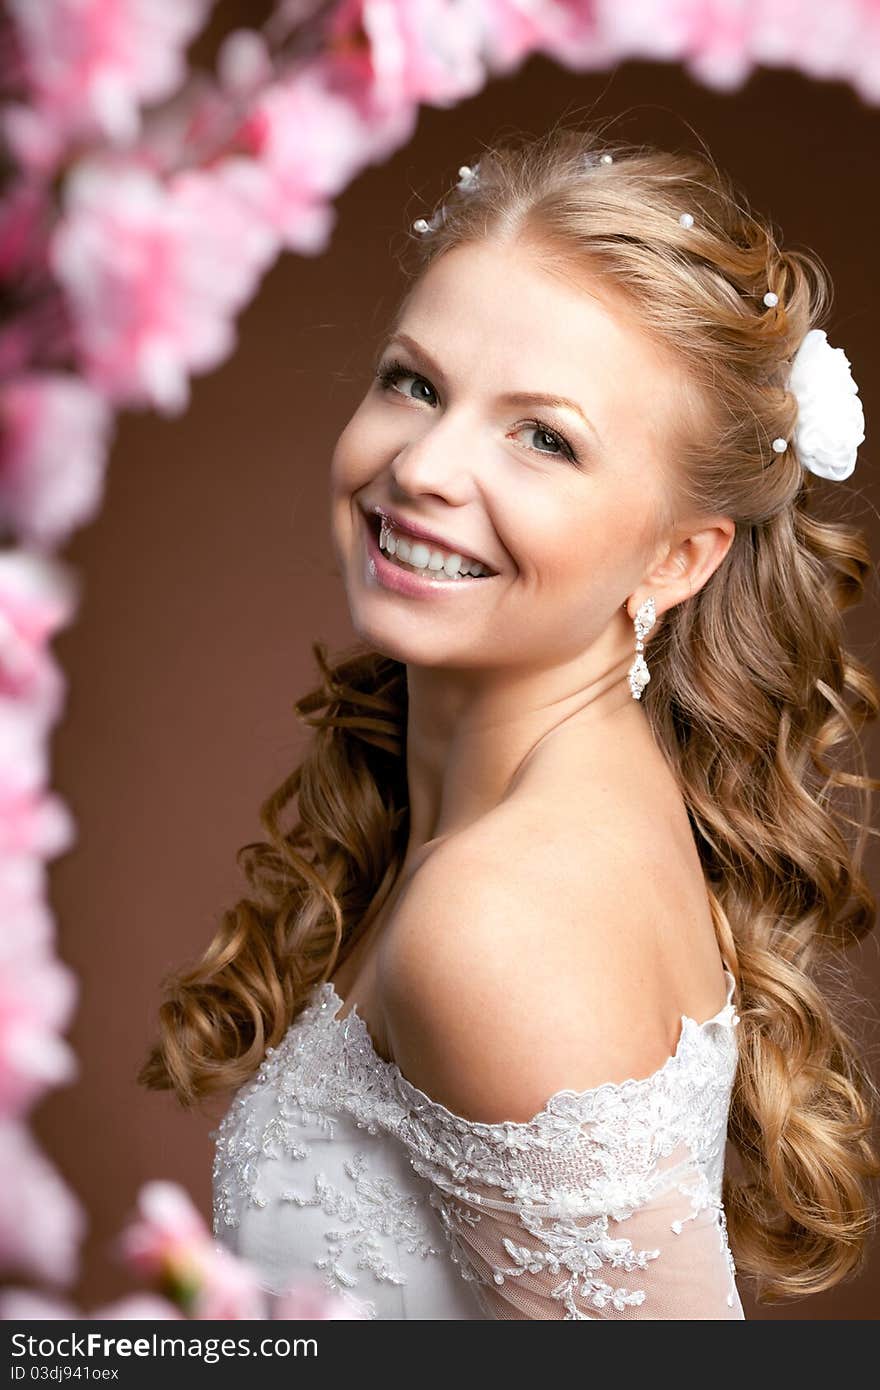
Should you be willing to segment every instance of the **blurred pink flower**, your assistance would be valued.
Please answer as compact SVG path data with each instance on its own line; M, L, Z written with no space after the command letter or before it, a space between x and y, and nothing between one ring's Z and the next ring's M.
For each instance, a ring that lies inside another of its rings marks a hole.
M47 1088L69 1082L79 1075L77 1056L60 1034L68 1024L78 997L79 988L76 974L45 948L6 928L0 932L0 1118L19 1117ZM5 807L0 813L0 821L6 822Z
M273 67L270 51L265 38L261 32L252 28L237 28L226 35L220 46L217 59L217 72L221 85L228 93L239 94L249 92L271 80Z
M18 695L36 699L42 691L45 699L49 683L40 676L49 655L48 643L55 633L69 624L78 606L80 583L76 572L53 557L22 549L0 550L0 695ZM46 702L51 709L55 702L51 699Z
M154 1278L162 1274L167 1261L177 1259L179 1252L207 1238L207 1231L203 1218L180 1185L165 1181L153 1181L142 1186L138 1198L138 1218L129 1224L118 1239L118 1251L132 1271L143 1277Z
M42 883L30 870L27 880L14 867L57 856L75 843L75 823L64 801L48 789L49 759L46 734L59 717L64 705L67 678L48 647L48 638L68 620L76 602L76 587L65 565L32 552L9 550L0 553L0 866L0 912L5 925L19 943L44 944L53 940L42 924Z
M26 937L35 947L47 948L56 942L56 925L48 900L46 866L42 859L30 855L7 854L0 856L0 918L6 931Z
M265 1291L258 1282L256 1271L214 1241L201 1215L182 1188L172 1182L154 1181L142 1186L138 1200L138 1215L117 1238L116 1249L120 1257L134 1273L157 1282L161 1291L181 1306L191 1316L198 1319L244 1319L265 1317Z
M0 1320L9 1321L53 1320L66 1320L79 1317L80 1313L73 1304L40 1291L23 1288L9 1287L0 1291Z
M266 1290L260 1283L256 1269L234 1256L226 1249L210 1239L196 1249L194 1267L199 1286L192 1308L191 1316L203 1320L221 1319L228 1320L243 1320L266 1317Z
M278 241L213 171L184 170L165 183L145 169L119 161L96 159L80 162L65 185L65 212L52 240L51 262L67 294L74 322L74 336L85 374L94 386L118 403L152 405L169 414L185 409L189 396L188 373L207 371L227 357L235 345L234 316L252 297L261 275L278 252Z
M0 279L11 282L15 278L19 280L30 271L45 269L51 208L47 185L41 180L19 175L8 185L0 202Z
M832 6L825 0L758 0L749 4L733 4L728 0L628 0L590 0L590 23L579 27L582 37L552 49L557 60L575 68L610 64L630 57L659 61L681 61L696 79L719 90L739 89L757 65L794 68L818 79L848 79L869 102L880 99L880 6L876 0L840 0Z
M110 406L97 391L73 374L54 372L35 372L10 379L0 389L0 421L3 427L3 440L0 446L0 521L34 544L49 547L65 540L73 529L93 519L100 510L107 459L114 423Z
M213 0L48 0L10 0L10 10L19 40L23 71L32 98L26 106L13 109L6 133L18 157L31 166L49 169L73 138L101 136L123 144L134 139L140 127L139 104L157 101L171 93L186 75L185 49L203 24Z
M753 64L749 56L747 36L759 21L761 5L746 7L710 0L640 0L624 7L609 0L597 0L595 7L595 29L616 59L640 58L658 61L684 61L696 76L695 65L700 66L702 79L712 86L740 86Z
M34 293L30 295L26 284L20 281L20 287L24 289L23 302L19 301L6 317L6 322L0 329L0 381L46 368L58 363L66 365L72 349L69 319L65 302L57 286L47 277L42 277Z
M366 1320L372 1317L369 1305L346 1290L335 1291L315 1281L303 1279L281 1295L273 1295L271 1299L271 1315L275 1320L296 1321L327 1320Z
M597 67L600 57L596 20L596 0L469 0L469 8L480 35L479 41L484 60L491 73L503 76L514 71L531 52L546 52L562 61L577 56L584 60L595 50Z
M94 1308L90 1313L76 1315L93 1320L175 1320L184 1319L185 1315L169 1301L158 1296L147 1292L135 1292L120 1299L113 1303Z
M55 1168L33 1141L27 1128L13 1120L0 1120L0 1243L0 1271L19 1270L53 1285L69 1286L80 1272L80 1249L88 1224L86 1211Z
M254 216L278 233L286 248L309 256L324 251L337 216L331 202L365 165L385 157L407 140L413 123L411 108L379 114L359 110L350 97L333 89L338 75L330 64L318 61L257 94L234 141L244 153L226 155L215 167L217 175L250 208Z
M0 1320L15 1321L48 1320L170 1320L183 1318L183 1314L170 1303L152 1294L136 1292L123 1297L115 1303L104 1305L86 1313L72 1304L37 1291L17 1288L10 1288L0 1292Z
M403 106L424 104L447 108L478 92L486 81L486 71L480 51L479 7L440 0L344 0L330 10L325 30L334 64L347 66L357 79L369 88L375 107L397 110Z
M17 801L24 815L26 802L18 800L42 791L50 781L50 763L47 732L57 721L63 707L67 677L48 652L36 666L29 681L26 695L0 693L0 801L11 808ZM65 838L56 807L46 807L47 819L44 824L42 811L36 808L38 821L33 827L39 841L45 832L50 843L61 833L62 843Z
M53 858L66 851L75 843L76 833L75 822L64 800L51 790L43 789L7 794L2 790L2 770L0 770L0 853L38 855L45 859Z

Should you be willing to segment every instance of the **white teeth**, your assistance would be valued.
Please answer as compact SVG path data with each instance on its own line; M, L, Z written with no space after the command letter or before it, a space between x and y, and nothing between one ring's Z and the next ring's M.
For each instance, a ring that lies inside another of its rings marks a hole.
M422 541L413 541L395 531L386 520L382 518L379 543L381 550L416 568L434 572L443 571L449 579L470 576L477 577L486 575L490 572L481 563L427 544Z

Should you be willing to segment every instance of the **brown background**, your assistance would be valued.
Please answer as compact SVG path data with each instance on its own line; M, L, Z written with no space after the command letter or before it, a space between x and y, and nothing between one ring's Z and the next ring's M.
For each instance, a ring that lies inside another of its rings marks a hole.
M82 609L54 646L70 680L67 708L52 737L53 782L77 818L79 843L50 867L51 899L59 924L60 955L81 975L81 999L68 1035L81 1061L81 1080L48 1096L34 1114L34 1130L91 1213L81 1283L70 1292L86 1309L135 1285L108 1252L144 1181L160 1177L182 1183L209 1221L213 1116L187 1114L169 1097L140 1091L133 1079L153 1030L161 974L204 949L222 909L239 895L236 848L258 835L257 806L297 762L304 743L291 704L315 681L310 644L318 636L335 648L353 636L328 540L327 471L334 442L366 388L370 353L400 286L392 248L411 219L430 209L462 163L475 161L481 144L515 128L536 132L558 117L623 115L611 133L672 146L694 143L690 125L781 230L788 244L816 248L837 286L829 339L848 350L865 406L870 438L847 490L879 553L876 443L869 428L880 399L880 364L874 351L879 299L868 274L876 259L876 150L880 116L844 84L816 83L791 72L758 71L736 94L713 93L673 66L626 62L612 73L576 75L536 56L521 71L453 110L423 109L415 140L382 167L366 170L341 197L333 240L323 257L283 257L240 322L241 345L233 361L195 383L190 411L177 421L132 414L121 420L101 516L74 536L64 555L83 576ZM775 1307L757 1307L741 1279L747 1318L870 1319L880 1267L876 1257L864 1277L825 1294ZM867 1048L877 1058L877 939L855 952ZM852 646L876 670L877 589L848 619ZM878 772L877 739L871 737L871 768ZM877 856L868 861L877 890Z

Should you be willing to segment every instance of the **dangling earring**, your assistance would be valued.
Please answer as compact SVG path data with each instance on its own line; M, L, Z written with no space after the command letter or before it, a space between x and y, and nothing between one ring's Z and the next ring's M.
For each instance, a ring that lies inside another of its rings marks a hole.
M639 700L644 689L651 678L649 670L643 654L645 637L655 625L656 615L654 599L652 595L640 605L633 620L636 634L636 657L628 672L629 685L633 698Z

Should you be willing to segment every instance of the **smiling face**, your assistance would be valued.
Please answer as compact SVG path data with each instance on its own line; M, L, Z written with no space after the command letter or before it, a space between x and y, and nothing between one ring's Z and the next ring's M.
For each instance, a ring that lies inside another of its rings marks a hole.
M623 617L623 635L631 653L632 626L620 606L638 587L657 551L669 504L674 429L682 385L678 367L641 329L622 297L596 279L574 283L542 266L534 250L481 244L456 247L431 264L407 297L396 336L382 345L378 374L337 442L331 465L332 533L355 629L374 648L407 664L485 670L583 661L610 623ZM495 571L490 576L454 580L430 568L424 578L376 554L377 525L364 519L376 506L414 523ZM515 399L516 393L540 393L570 400L571 407Z

